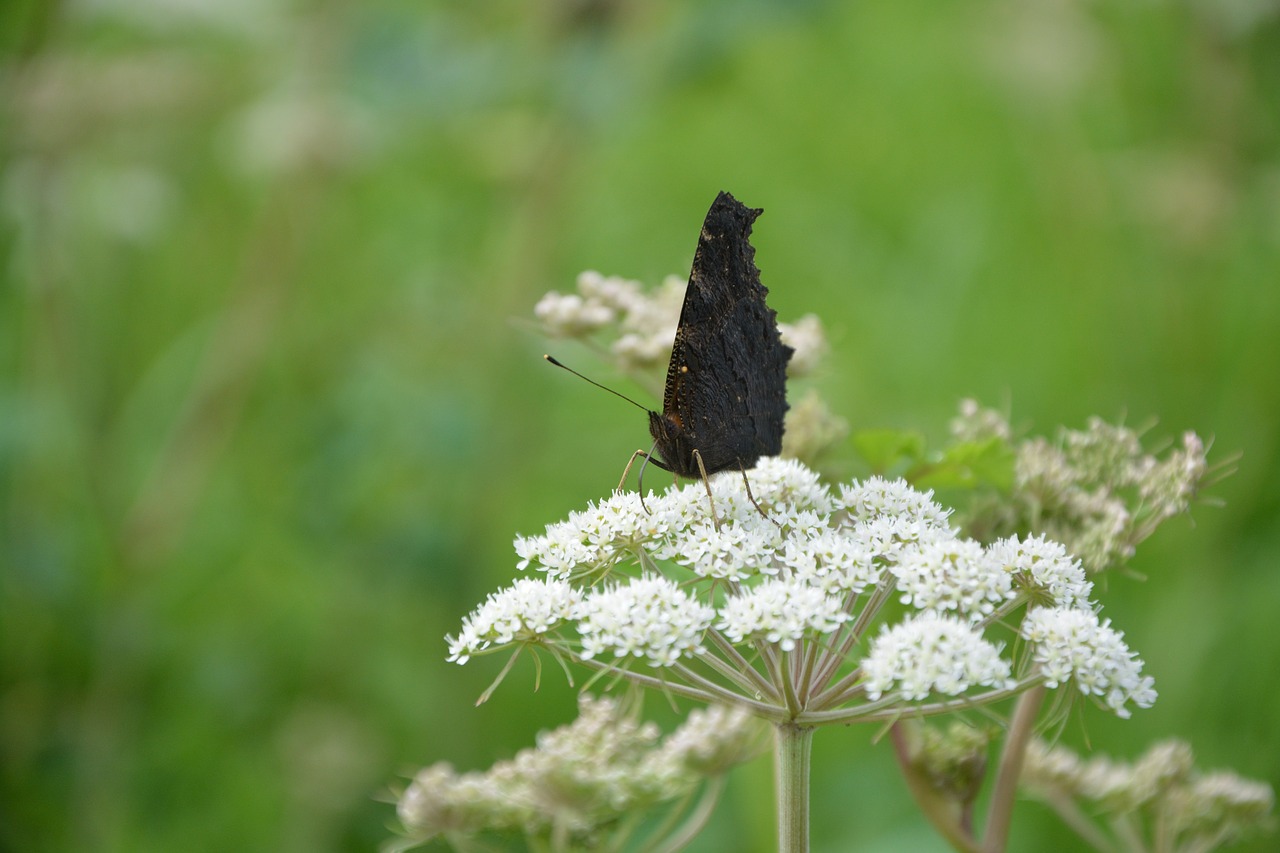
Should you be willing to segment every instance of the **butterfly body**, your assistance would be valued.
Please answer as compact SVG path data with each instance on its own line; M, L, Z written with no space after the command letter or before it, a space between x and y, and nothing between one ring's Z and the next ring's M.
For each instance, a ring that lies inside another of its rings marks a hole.
M662 412L649 412L650 428L660 460L651 460L679 476L697 478L724 470L751 468L761 456L777 455L781 450L784 416L788 408L785 391L786 368L794 350L780 341L775 312L765 304L766 288L762 285L749 239L752 224L763 210L749 208L722 191L709 210L699 238L667 374Z

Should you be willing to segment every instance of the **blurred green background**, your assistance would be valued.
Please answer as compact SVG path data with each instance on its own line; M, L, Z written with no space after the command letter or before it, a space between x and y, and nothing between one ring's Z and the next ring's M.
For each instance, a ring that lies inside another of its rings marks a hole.
M442 758L468 770L507 756L573 715L573 692L553 670L535 695L532 667L522 665L485 707L471 707L499 664L447 665L442 635L515 572L511 541L606 493L647 430L641 413L546 366L529 318L536 299L588 268L649 281L687 272L699 223L720 188L767 212L756 226L757 259L782 320L819 313L834 347L818 388L854 428L918 428L938 440L962 395L1011 410L1015 424L1043 432L1096 415L1212 437L1215 460L1239 453L1238 471L1188 518L1168 523L1132 562L1147 581L1111 577L1103 601L1157 680L1160 702L1126 722L1092 711L1071 719L1062 739L1134 757L1157 738L1189 737L1203 765L1280 780L1280 377L1280 10L1274 0L904 3L552 0L540 2L12 0L0 6L3 96L0 112L0 490L0 846L13 851L370 850L385 838L393 810L377 798L402 774ZM841 727L815 739L814 850L939 850L870 729ZM768 760L740 769L698 851L772 848ZM1036 803L1016 815L1012 849L1078 849ZM634 390L579 348L555 351L595 378Z

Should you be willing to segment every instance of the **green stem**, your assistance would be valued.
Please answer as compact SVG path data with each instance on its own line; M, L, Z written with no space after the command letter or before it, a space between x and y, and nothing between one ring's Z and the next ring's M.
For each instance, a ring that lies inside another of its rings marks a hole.
M1118 853L1118 849L1070 797L1059 792L1044 795L1045 801L1063 822L1068 827L1099 853Z
M742 676L748 679L761 696L774 701L780 704L781 698L779 693L719 631L711 629L706 634L729 662L739 670Z
M809 853L809 801L810 767L813 728L783 722L775 726L775 780L778 827L778 853Z
M685 848L706 825L718 801L724 786L724 776L709 778L703 797L680 829L669 837L661 846L656 848L657 853L675 853Z
M788 718L793 720L802 710L800 702L796 694L791 664L793 654L789 652L781 656L780 684L784 692L783 698Z

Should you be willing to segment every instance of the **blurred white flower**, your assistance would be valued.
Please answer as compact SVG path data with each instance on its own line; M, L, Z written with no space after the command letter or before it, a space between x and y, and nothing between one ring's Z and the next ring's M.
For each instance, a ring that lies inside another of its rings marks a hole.
M1078 826L1085 813L1101 812L1104 818L1094 830L1093 837L1105 840L1105 829L1122 828L1125 842L1114 847L1130 849L1144 841L1144 849L1215 850L1249 834L1271 827L1275 793L1270 785L1223 771L1201 773L1196 770L1191 746L1179 740L1157 742L1133 764L1103 756L1084 759L1068 748L1033 740L1028 747L1019 786L1055 809L1071 813L1068 825ZM1159 841L1134 835L1134 830L1158 834Z
M612 322L615 316L613 309L602 303L585 299L577 294L561 294L551 290L536 304L534 310L535 317L539 320L545 333L552 337L571 337L588 334Z
M820 320L815 314L807 314L794 323L778 323L782 343L793 348L794 352L787 366L789 376L804 376L812 374L825 357L829 348Z

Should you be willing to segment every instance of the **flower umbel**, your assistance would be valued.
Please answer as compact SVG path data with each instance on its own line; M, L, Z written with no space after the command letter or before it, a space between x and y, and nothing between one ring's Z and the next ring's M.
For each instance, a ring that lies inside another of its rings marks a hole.
M663 740L655 724L642 722L612 699L581 696L577 721L538 736L536 748L523 750L512 759L495 764L486 771L458 774L448 764L438 763L420 770L398 799L397 812L406 839L401 850L442 835L458 841L522 833L534 849L543 849L551 838L572 849L601 849L636 825L621 822L621 817L682 800L703 785L713 800L719 791L718 776L760 752L759 724L742 710L713 706L697 713Z
M1024 790L1060 812L1070 812L1068 823L1097 846L1112 828L1123 825L1131 832L1146 828L1158 828L1160 840L1145 839L1145 849L1210 850L1271 827L1275 795L1270 785L1225 771L1197 772L1191 747L1182 741L1167 741L1155 744L1134 763L1117 761L1105 756L1085 759L1065 747L1033 741L1027 750L1025 768L1021 783ZM1085 809L1110 818L1096 825L1085 818ZM1133 849L1134 836L1126 838L1126 849ZM1119 850L1118 844L1105 845Z
M953 437L974 447L986 442L998 443L1013 460L1010 492L997 499L976 503L969 526L999 535L1026 529L1063 544L1091 574L1122 566L1133 554L1137 544L1152 534L1163 521L1187 511L1210 471L1205 443L1194 433L1184 433L1178 448L1166 450L1163 458L1143 449L1138 431L1091 417L1084 430L1060 429L1055 441L1039 436L1012 443L1007 419L995 411L981 408L974 400L964 400L951 427Z
M547 527L543 534L515 540L520 569L545 573L490 596L450 640L450 659L464 664L473 654L536 645L566 660L700 701L736 704L765 719L810 725L892 718L904 713L927 715L999 700L1037 685L1074 686L1123 717L1155 700L1152 682L1120 634L1099 618L1082 567L1061 545L1043 537L1002 539L986 547L948 527L949 511L904 482L874 478L841 486L836 495L809 469L797 461L766 457L748 474L759 509L747 498L741 475L729 472L710 481L721 525L713 525L701 482L647 496L647 512L634 493L618 493ZM1025 645L1030 654L1010 653Z

